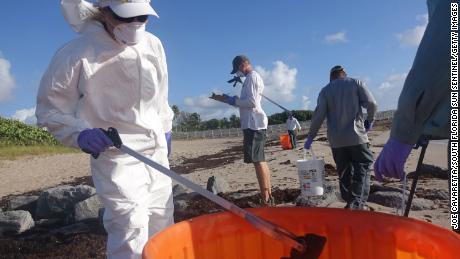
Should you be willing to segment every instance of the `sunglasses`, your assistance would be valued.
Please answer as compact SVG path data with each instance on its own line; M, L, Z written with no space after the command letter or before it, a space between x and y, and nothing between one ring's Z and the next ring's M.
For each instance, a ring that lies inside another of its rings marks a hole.
M113 18L121 22L126 23L130 23L135 21L140 22L146 22L148 19L148 15L144 15L132 17L125 18L121 17L116 14L111 10L109 8L111 15L112 13Z

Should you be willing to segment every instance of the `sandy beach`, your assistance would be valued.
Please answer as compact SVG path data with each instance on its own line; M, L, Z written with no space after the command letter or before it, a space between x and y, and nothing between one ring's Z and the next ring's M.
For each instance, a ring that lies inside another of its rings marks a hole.
M244 164L241 152L242 138L225 138L219 139L173 140L173 152L170 158L171 168L193 181L205 187L209 176L220 176L227 181L231 190L258 190L258 185L252 164ZM25 157L15 160L0 160L0 198L10 195L18 195L27 192L46 189L90 175L89 162L89 156L82 153L74 154L50 155ZM299 147L295 150L283 150L276 141L268 141L266 149L266 159L270 167L272 186L280 189L299 188L296 161L302 158L303 151ZM443 205L433 210L412 211L410 216L445 227L449 227L449 216L447 207ZM447 169L447 142L434 142L429 145L425 159L425 164L435 165ZM324 159L325 163L335 167L331 152L327 141L321 141L326 135L321 131L313 145L316 156ZM389 136L388 127L377 128L369 133L371 141L371 148L376 158ZM447 180L433 178L431 179L420 179L417 189L435 189L448 190L448 184ZM406 172L411 172L415 170L420 150L413 150L406 165ZM395 208L390 208L369 202L369 206L377 211L395 214ZM336 202L331 207L343 207L346 203ZM335 176L329 176L328 180L335 181L339 179ZM300 140L298 146L302 148L304 140ZM390 185L397 186L402 186L396 181ZM204 167L202 161L207 161Z

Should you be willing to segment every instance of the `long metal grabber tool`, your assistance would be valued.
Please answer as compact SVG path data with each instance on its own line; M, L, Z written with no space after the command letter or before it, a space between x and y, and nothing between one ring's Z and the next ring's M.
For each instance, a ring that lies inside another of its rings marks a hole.
M196 192L246 220L256 228L269 236L282 242L296 250L297 253L306 253L307 248L307 244L303 244L298 242L299 237L289 231L278 226L259 217L248 211L244 210L232 203L204 189L200 186L183 177L171 170L165 167L128 147L123 144L117 131L115 128L109 128L108 131L104 131L107 136L113 141L115 147L121 151L132 156L142 162L157 170ZM317 237L321 239L323 246L325 241L325 237Z
M405 208L404 215L406 217L408 217L410 210L415 191L417 184L420 171L422 167L423 161L426 151L428 145L428 141L425 141L427 142L421 144L422 149L420 154L419 157L415 173L413 179L412 184L407 203ZM405 190L402 191L405 192Z
M415 146L414 149L419 149L417 148L422 147L419 157L417 165L416 170L413 175L413 179L411 189L409 194L408 201L405 207L404 216L408 217L414 195L419 177L422 170L423 161L425 156L426 151L430 141L433 140L446 140L443 137L429 136L422 135Z
M274 101L266 96L262 94L260 95L272 103L279 107L285 111L289 113L291 111L287 109Z

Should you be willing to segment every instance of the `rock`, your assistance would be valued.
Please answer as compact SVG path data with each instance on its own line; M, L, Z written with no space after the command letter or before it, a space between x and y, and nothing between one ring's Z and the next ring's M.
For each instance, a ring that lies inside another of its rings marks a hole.
M207 190L215 194L224 193L230 192L229 191L229 186L227 182L221 177L212 176L208 179L207 186Z
M187 201L185 200L178 199L174 199L174 211L177 212L181 212L185 211L188 207L189 205Z
M402 193L393 191L375 191L377 192L370 193L368 200L370 202L376 203L387 207L397 208L401 206L402 202ZM405 197L406 201L407 201L407 196Z
M370 193L379 192L397 192L402 193L403 191L403 189L395 187L389 186L385 186L377 182L374 182L370 187ZM405 192L406 195L409 195L410 191L411 190L406 189ZM410 188L410 186L407 187Z
M102 228L104 227L103 218L105 210L105 208L101 208L98 212L98 223Z
M81 223L78 223L60 228L56 229L51 231L52 234L58 234L66 236L69 235L84 233L86 233L90 232L90 228L85 224L80 222Z
M340 196L339 192L339 187L337 183L333 183L328 181L324 185L324 192L322 196L307 196L299 195L295 201L295 202L297 206L316 207L326 207L331 204L339 200L338 197Z
M23 210L28 211L31 213L32 217L35 213L39 196L16 196L9 199L9 206L10 210Z
M445 179L449 179L449 177L448 170L446 169L441 168L437 166L432 165L422 164L421 169L420 167L419 179L422 178L434 178ZM407 174L407 178L413 179L415 172L411 172Z
M181 184L177 184L173 186L172 190L173 194L173 197L177 197L182 195L186 195L187 193L187 188L183 187Z
M185 196L181 196L180 199L187 200L191 200L197 197L202 197L202 195L196 192L190 192L191 193L187 193Z
M22 233L34 227L34 221L29 211L17 210L16 211L12 211L0 212L0 235L7 234L11 233L18 234Z
M103 205L98 196L99 195L94 195L87 199L76 204L74 208L74 219L76 222L91 219L97 219L99 215L99 211L103 206Z
M95 188L85 185L71 186L65 185L56 187L43 191L38 200L36 214L36 218L40 219L45 218L55 218L66 217L73 213L75 204L84 200L94 195L96 192Z
M65 222L63 219L55 218L53 219L41 219L37 221L35 221L35 227L39 227L48 228L56 226L65 224Z
M433 200L449 200L450 198L449 192L444 190L434 189L420 189L422 190L417 190L418 196L426 199Z
M228 195L229 198L235 200L239 200L245 198L251 197L259 194L259 191L255 190L241 190L236 192L230 193Z
M422 210L428 210L435 209L436 207L434 202L430 200L421 198L414 198L411 205L411 210L417 211Z
M376 203L386 207L397 208L401 207L402 203L402 193L398 192L389 191L385 192L378 191L370 194L368 200L370 202ZM434 203L429 200L418 198L414 198L412 201L411 210L420 210L431 209L434 207ZM405 196L406 203L409 196Z

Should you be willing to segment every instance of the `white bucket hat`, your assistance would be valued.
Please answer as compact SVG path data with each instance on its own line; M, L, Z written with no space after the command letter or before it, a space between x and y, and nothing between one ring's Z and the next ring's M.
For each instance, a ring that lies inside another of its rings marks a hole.
M155 11L150 4L150 0L99 0L99 7L109 7L117 15L123 18L127 18L144 15L151 15L159 17Z

